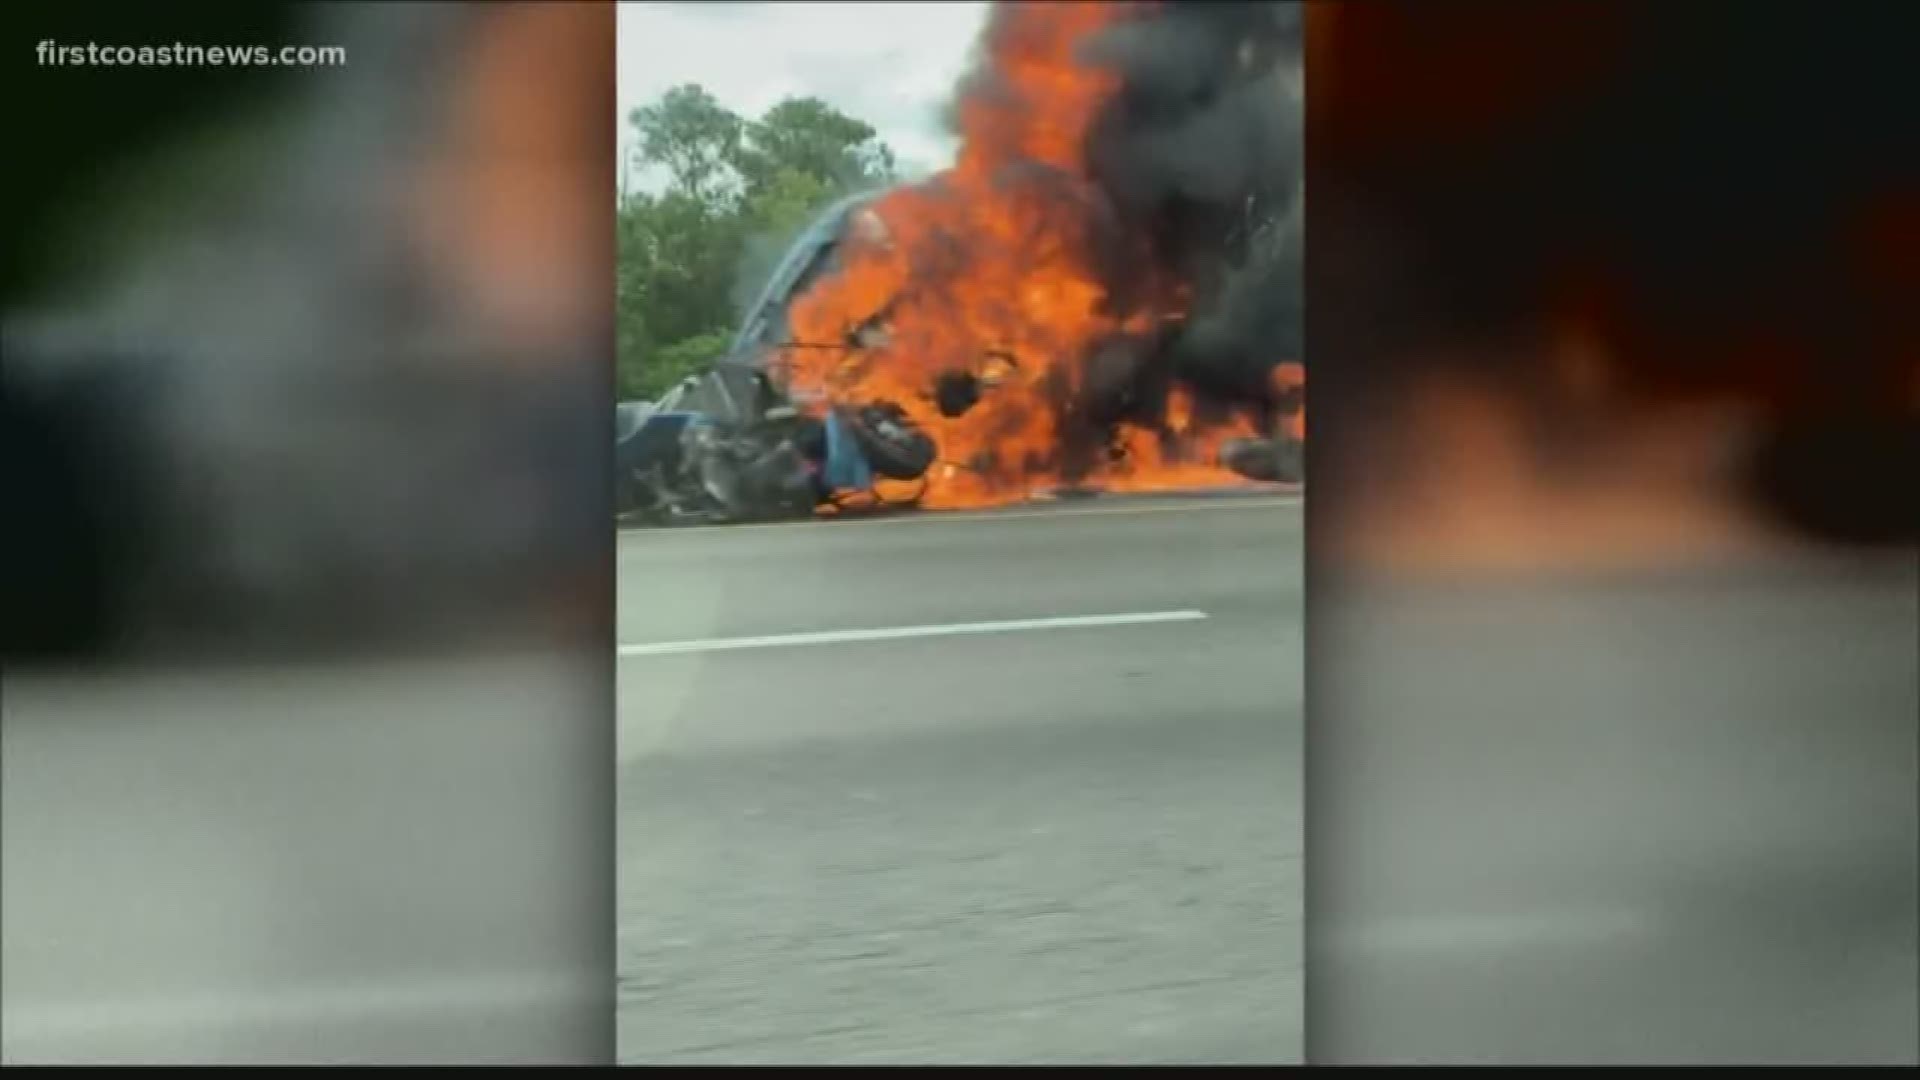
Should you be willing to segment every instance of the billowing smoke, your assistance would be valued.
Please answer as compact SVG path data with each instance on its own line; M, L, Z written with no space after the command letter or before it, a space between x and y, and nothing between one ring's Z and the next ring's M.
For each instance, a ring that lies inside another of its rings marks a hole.
M1302 7L1294 3L1183 2L1131 5L1124 16L1079 44L1079 60L1117 77L1119 85L1094 118L1082 152L1089 178L1101 194L1109 237L1098 263L1111 310L1120 317L1178 309L1185 320L1171 331L1106 345L1085 358L1076 420L1063 426L1069 458L1097 452L1105 426L1118 419L1153 425L1162 419L1168 386L1177 381L1196 393L1203 413L1251 407L1267 421L1293 404L1277 400L1273 372L1278 363L1302 360ZM971 80L966 94L992 94L996 87L990 69Z
M1214 3L1186 0L1147 8L1096 35L1081 48L1082 60L1115 74L1122 84L1091 131L1088 158L1091 170L1125 221L1137 224L1166 223L1165 214L1178 210L1227 220L1242 212L1250 200L1269 210L1287 206L1299 186L1301 174L1300 13L1297 3ZM1187 241L1218 239L1193 235Z
M1296 206L1255 234L1245 264L1229 269L1193 314L1175 347L1173 365L1183 378L1208 392L1235 400L1255 399L1266 404L1276 388L1271 372L1280 361L1303 362L1303 215Z
M1082 52L1087 61L1119 75L1121 87L1093 126L1086 155L1093 178L1109 200L1123 233L1147 238L1149 259L1118 258L1104 269L1116 304L1151 295L1158 279L1173 278L1188 295L1188 324L1161 359L1175 375L1209 397L1267 403L1275 364L1302 360L1302 196L1301 7L1298 3L1221 3L1186 1L1150 7L1091 39Z

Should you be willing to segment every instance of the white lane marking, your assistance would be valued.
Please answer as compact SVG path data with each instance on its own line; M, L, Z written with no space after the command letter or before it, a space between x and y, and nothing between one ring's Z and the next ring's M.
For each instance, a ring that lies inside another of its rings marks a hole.
M1164 611L865 629L838 630L733 638L628 644L619 646L620 657L656 656L745 649L853 643L946 636L1109 627L1184 622L1207 619L1207 613L1195 610Z
M638 527L619 530L622 538L663 538L702 532L741 532L801 528L947 524L1039 519L1053 519L1180 512L1184 513L1267 510L1302 506L1303 494L1271 496L1232 495L1209 501L1203 495L1190 502L1158 502L1142 504L1077 507L1069 502L1039 503L1024 509L937 510L905 511L889 516L808 519L799 521L725 525L684 526L661 528Z

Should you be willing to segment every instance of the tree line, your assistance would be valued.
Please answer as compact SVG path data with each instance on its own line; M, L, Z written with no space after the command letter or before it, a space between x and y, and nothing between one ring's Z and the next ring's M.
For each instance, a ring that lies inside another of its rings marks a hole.
M788 97L753 119L734 114L697 83L674 88L628 115L634 138L634 157L623 163L617 221L617 368L620 399L652 398L689 373L700 369L722 354L737 325L744 296L760 285L789 241L822 209L845 195L896 181L895 155L870 126L813 97Z

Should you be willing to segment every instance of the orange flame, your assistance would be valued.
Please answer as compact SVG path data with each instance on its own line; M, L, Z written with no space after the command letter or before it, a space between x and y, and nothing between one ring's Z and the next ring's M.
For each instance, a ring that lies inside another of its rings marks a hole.
M1076 60L1086 37L1145 7L1141 4L1070 2L1008 4L998 13L985 45L996 87L964 98L959 113L962 144L955 166L923 185L895 190L869 205L873 217L847 239L840 269L796 301L790 317L796 342L849 342L862 327L883 323L885 338L844 352L816 348L784 350L780 367L796 397L897 402L938 441L941 452L920 502L930 508L975 507L1018 501L1062 484L1127 491L1245 482L1217 464L1218 448L1226 439L1255 433L1251 417L1199 418L1190 395L1176 387L1158 429L1122 424L1099 459L1068 472L1062 462L1063 419L1085 395L1083 360L1110 334L1147 332L1180 313L1182 289L1168 281L1151 303L1130 312L1113 311L1092 257L1100 203L1083 154L1088 128L1119 86L1114 75ZM959 416L944 416L932 393L938 378L965 374L985 387Z

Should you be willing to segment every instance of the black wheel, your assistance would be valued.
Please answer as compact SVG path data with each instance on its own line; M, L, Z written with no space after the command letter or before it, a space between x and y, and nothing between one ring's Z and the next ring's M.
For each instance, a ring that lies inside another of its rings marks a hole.
M933 464L937 456L937 445L898 405L883 402L848 411L841 415L876 473L889 479L907 481L920 479Z
M1240 476L1259 482L1299 483L1304 479L1303 447L1299 443L1285 439L1239 439L1229 441L1221 450L1221 463Z

